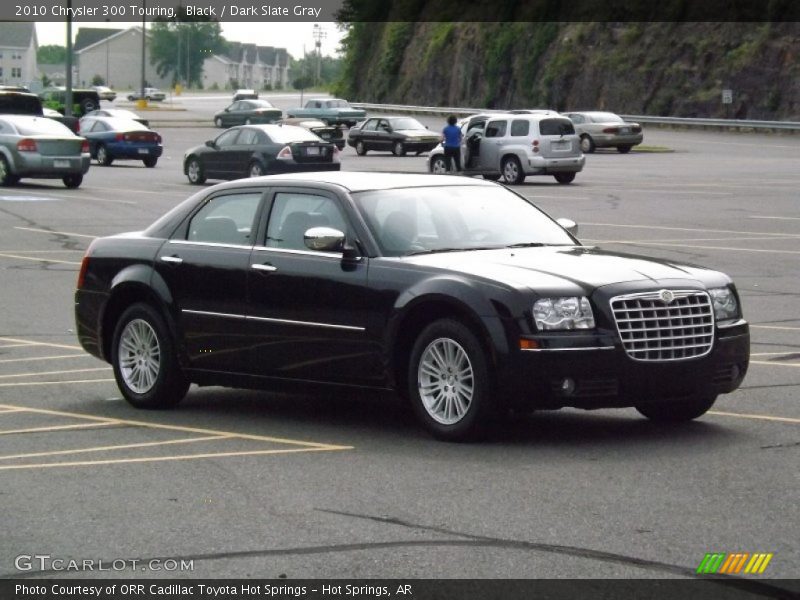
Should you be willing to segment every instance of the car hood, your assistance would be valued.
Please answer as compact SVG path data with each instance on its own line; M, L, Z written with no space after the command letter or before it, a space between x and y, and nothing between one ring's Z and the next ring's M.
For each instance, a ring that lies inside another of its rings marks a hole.
M667 286L669 281L680 282L694 281L701 285L724 285L730 281L724 274L701 267L682 264L635 255L610 252L595 247L579 246L548 246L550 247L438 253L406 257L401 260L424 266L446 269L496 281L515 288L527 288L539 290L556 290L589 293L594 289L608 285L626 282L652 282L654 286Z

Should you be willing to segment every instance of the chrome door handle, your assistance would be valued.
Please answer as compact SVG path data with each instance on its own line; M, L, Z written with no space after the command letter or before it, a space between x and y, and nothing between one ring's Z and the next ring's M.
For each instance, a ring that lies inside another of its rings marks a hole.
M261 264L255 263L251 264L251 268L255 270L269 272L277 271L277 267L269 264Z
M175 256L162 256L161 259L164 263L165 262L173 264L181 264L183 261L183 259L179 257Z

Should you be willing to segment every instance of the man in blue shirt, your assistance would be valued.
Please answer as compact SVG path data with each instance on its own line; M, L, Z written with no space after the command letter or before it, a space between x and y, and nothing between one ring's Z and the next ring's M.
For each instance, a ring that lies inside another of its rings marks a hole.
M461 172L461 148L462 134L461 130L457 125L457 119L455 115L450 115L447 120L448 125L443 130L443 137L444 155L448 172L453 172L453 159L455 162L456 171Z

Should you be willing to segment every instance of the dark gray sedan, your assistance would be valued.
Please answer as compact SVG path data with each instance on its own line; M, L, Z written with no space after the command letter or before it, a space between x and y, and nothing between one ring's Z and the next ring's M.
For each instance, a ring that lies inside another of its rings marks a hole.
M2 115L0 119L0 185L6 186L17 184L22 177L61 179L68 188L77 188L82 183L83 175L88 171L90 163L89 144L86 139L77 136L64 125L46 117L14 115Z
M628 153L634 145L642 144L643 134L641 125L637 123L627 122L618 115L607 112L590 111L588 112L566 112L562 114L567 117L573 122L576 132L580 137L581 150L585 153L592 153L597 148L604 148L609 147L616 148L619 153Z
M215 114L214 123L216 127L229 127L237 125L264 124L273 123L282 117L282 111L274 106L269 102L265 100L255 99L247 99L233 102L233 103L221 111Z

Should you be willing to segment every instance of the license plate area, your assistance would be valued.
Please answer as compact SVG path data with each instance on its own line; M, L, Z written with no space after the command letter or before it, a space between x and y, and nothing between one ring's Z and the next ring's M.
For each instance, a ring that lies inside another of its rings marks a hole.
M145 155L149 154L149 150L146 148L140 148L137 150L139 155Z
M318 147L307 147L306 150L306 155L309 156L319 156L320 154L320 148Z
M72 163L68 160L61 160L55 159L53 163L54 168L70 168L71 164Z
M571 142L563 140L555 141L551 142L551 149L555 151L566 151L571 149Z

